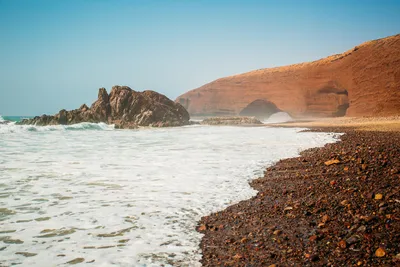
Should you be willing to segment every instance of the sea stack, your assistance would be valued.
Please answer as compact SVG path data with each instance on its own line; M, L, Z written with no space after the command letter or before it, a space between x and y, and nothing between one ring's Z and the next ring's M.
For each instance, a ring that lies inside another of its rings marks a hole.
M19 124L29 124L41 126L50 125L67 125L85 122L115 124L115 128L126 128L130 129L142 126L164 127L171 126L180 126L189 124L189 114L183 106L174 102L165 96L156 92L148 90L143 92L137 92L126 86L113 86L109 95L105 88L100 88L98 94L98 99L92 104L90 108L84 104L78 109L67 111L63 108L59 113L52 116L44 115L29 119L22 120Z

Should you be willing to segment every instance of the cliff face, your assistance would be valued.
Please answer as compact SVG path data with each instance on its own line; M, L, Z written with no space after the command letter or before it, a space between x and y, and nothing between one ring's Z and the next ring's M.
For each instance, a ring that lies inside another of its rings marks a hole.
M385 38L364 43L344 53L332 56L313 62L274 68L258 70L219 79L179 96L176 101L180 103L188 110L191 115L238 115L250 104L257 100L271 102L276 105L278 109L285 111L296 117L317 116L321 117L342 116L384 116L400 114L400 34Z

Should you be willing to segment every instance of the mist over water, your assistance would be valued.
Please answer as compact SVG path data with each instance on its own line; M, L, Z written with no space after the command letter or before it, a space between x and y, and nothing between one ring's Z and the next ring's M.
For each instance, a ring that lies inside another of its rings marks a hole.
M263 123L267 124L272 123L279 123L293 121L293 119L288 113L284 112L279 112L272 114L268 119L263 121Z
M163 264L177 266L200 266L201 252L198 247L202 236L194 230L197 222L203 216L255 195L255 191L249 187L248 181L261 175L265 167L283 158L296 156L301 150L337 141L332 134L307 132L298 134L298 129L287 129L260 127L221 127L193 126L174 128L130 130L115 130L111 125L84 123L70 126L50 126L44 127L8 125L0 125L0 250L0 265L20 264L24 266L56 266L78 258L82 262L77 266L159 266Z

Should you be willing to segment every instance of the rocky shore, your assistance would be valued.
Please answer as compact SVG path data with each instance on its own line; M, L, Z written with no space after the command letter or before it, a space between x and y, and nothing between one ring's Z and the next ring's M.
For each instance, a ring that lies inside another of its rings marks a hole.
M52 125L67 125L85 122L114 124L116 128L125 128L132 129L141 126L163 127L188 125L190 117L185 108L181 105L156 92L148 90L141 92L137 92L126 86L113 86L109 95L105 88L100 88L98 94L98 99L92 104L90 108L84 103L79 109L68 111L64 109L57 114L51 116L47 115L37 116L31 119L22 120L19 124L24 124L41 126Z
M205 125L228 125L233 126L233 125L237 126L250 125L260 125L263 123L255 117L251 117L241 116L239 117L215 117L207 118L200 122L200 124Z
M323 131L345 132L340 142L305 151L300 157L282 160L265 171L264 176L251 182L251 186L260 192L254 197L229 207L225 210L203 218L199 223L197 230L205 235L200 243L203 253L202 266L400 266L400 132L355 131L349 128L324 129Z

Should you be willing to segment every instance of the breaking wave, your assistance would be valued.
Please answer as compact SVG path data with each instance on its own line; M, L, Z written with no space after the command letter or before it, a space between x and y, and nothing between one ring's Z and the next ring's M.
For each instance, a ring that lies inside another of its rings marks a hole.
M77 124L69 125L58 125L46 126L24 125L18 125L14 122L7 123L9 124L0 125L0 134L8 133L25 132L36 132L59 131L84 131L88 130L103 131L110 131L115 130L114 125L109 125L105 123L90 123L86 122ZM0 123L5 121L0 115Z
M291 121L294 119L287 113L285 112L280 112L273 114L266 120L262 122L267 124L270 123L281 123Z

